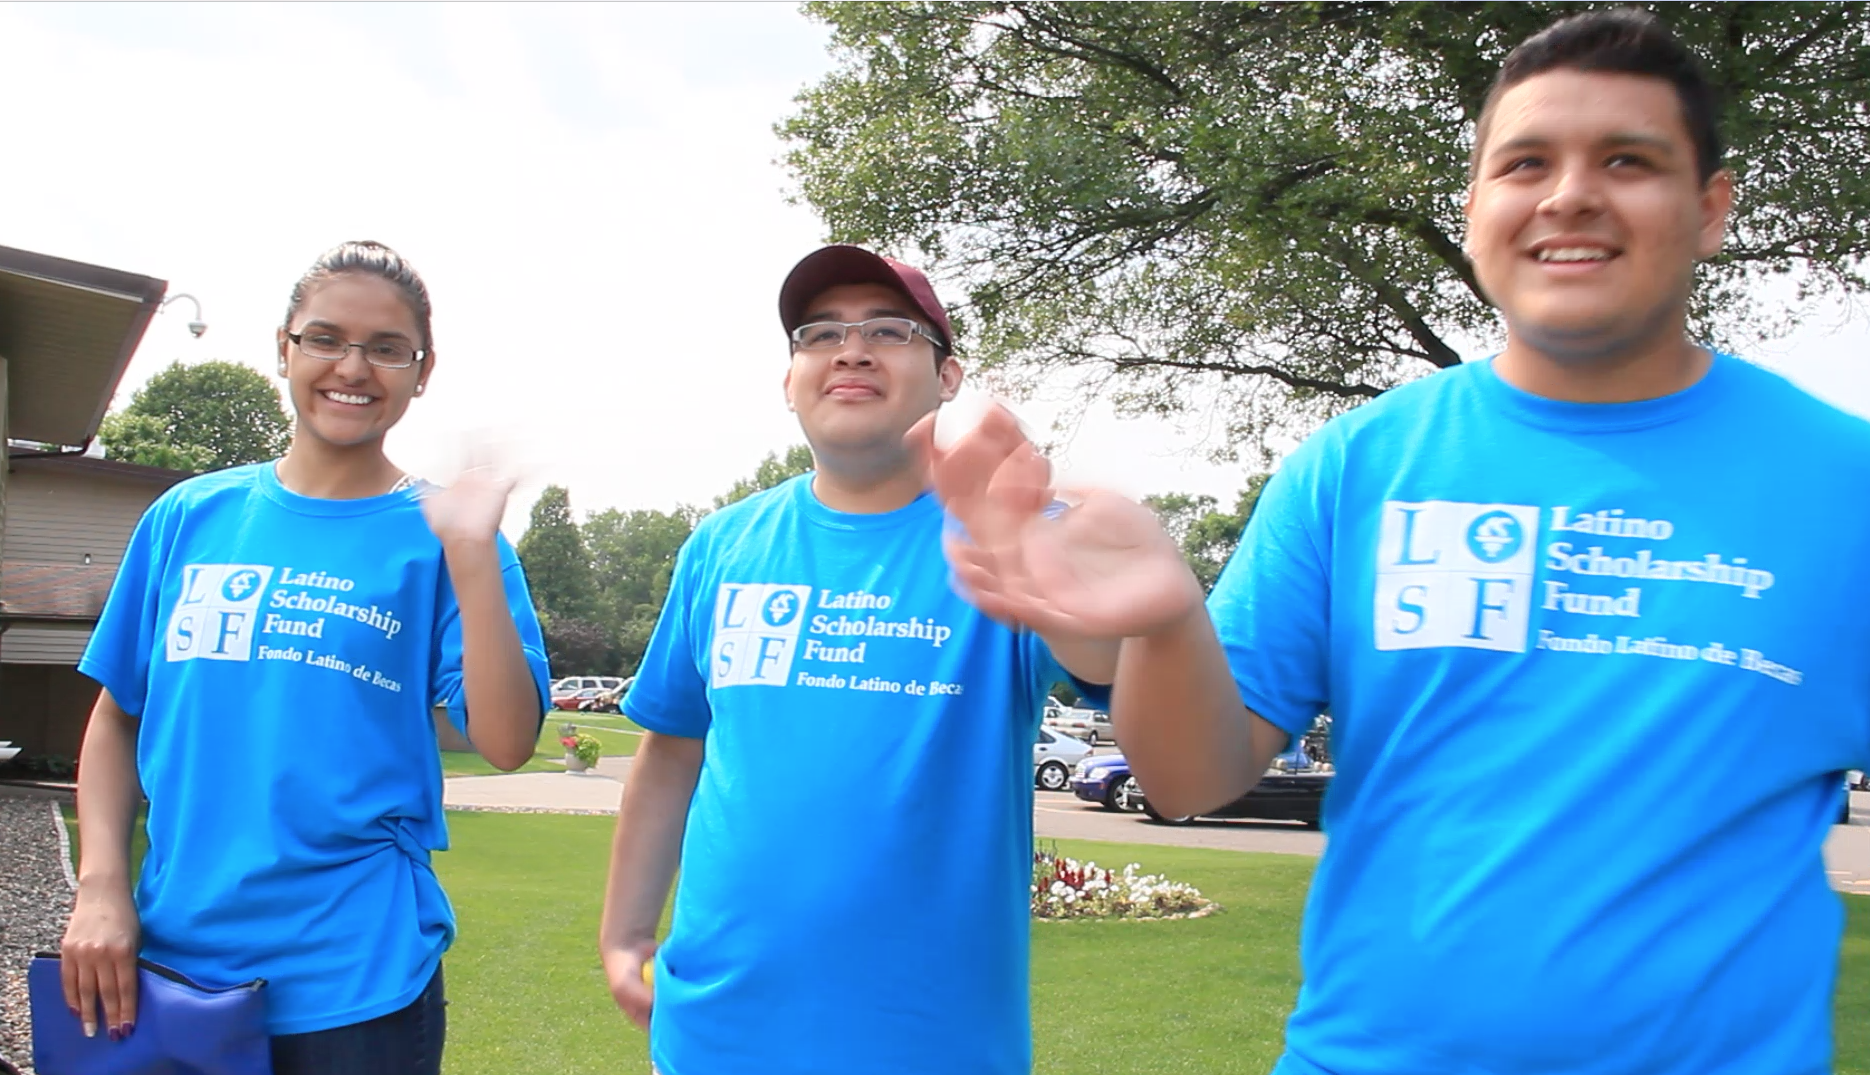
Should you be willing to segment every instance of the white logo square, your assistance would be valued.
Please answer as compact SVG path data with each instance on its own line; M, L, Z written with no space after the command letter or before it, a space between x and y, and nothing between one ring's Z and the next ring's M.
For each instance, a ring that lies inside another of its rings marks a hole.
M183 591L171 614L165 636L165 658L170 661L198 659L250 661L260 599L275 569L271 566L231 564L190 564L183 568Z
M1375 645L1378 650L1455 647L1524 652L1527 645L1539 517L1537 506L1439 501L1409 502L1390 501L1383 504L1375 573Z
M711 642L711 683L715 688L742 685L786 686L813 589L805 585L724 583L717 590Z

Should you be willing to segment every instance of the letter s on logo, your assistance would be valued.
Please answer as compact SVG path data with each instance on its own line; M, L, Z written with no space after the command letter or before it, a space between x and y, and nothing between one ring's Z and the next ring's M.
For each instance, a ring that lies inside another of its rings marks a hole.
M1426 618L1425 607L1420 603L1427 593L1427 587L1419 584L1404 587L1397 593L1396 606L1400 611L1414 616L1414 622L1405 629L1399 621L1391 625L1396 634L1412 634L1421 628Z

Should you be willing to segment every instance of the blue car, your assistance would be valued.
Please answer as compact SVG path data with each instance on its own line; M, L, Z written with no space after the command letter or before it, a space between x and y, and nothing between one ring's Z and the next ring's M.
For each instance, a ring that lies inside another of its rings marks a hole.
M1127 761L1119 754L1085 757L1073 772L1070 782L1071 789L1079 799L1100 804L1107 809L1128 812L1143 810L1144 801L1141 791L1130 771Z

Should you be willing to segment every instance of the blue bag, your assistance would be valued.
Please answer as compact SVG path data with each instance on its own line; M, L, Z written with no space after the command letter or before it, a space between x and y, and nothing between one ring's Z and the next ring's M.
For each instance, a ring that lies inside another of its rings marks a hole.
M39 1075L272 1075L270 1039L266 1026L264 979L216 990L202 986L170 968L139 958L137 1016L132 1035L118 1043L108 1039L100 1010L98 1036L86 1038L81 1021L65 1003L58 956L40 955L32 959L27 976L32 1012L33 1064Z

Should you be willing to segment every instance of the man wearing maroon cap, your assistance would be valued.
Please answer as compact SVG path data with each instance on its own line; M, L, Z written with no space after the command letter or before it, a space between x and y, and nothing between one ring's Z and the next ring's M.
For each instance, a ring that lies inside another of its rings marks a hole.
M946 313L921 271L853 246L827 246L798 263L780 290L780 316L791 345L784 392L813 450L817 470L705 517L680 554L662 615L624 707L647 730L624 787L599 945L618 1006L649 1031L652 1060L662 1075L1018 1074L1030 1071L1028 951L1034 737L1048 688L1067 677L1095 697L1113 676L1116 645L1044 638L991 621L952 589L943 553L944 513L925 485L934 411L954 397L962 381ZM659 949L655 932L679 865L673 927ZM1047 464L1033 453L1023 463L1041 475Z

